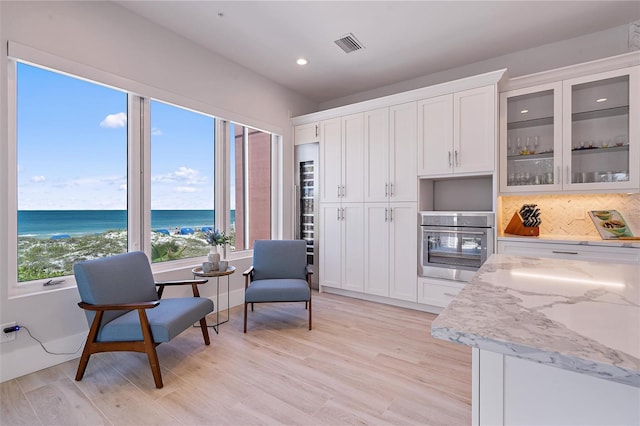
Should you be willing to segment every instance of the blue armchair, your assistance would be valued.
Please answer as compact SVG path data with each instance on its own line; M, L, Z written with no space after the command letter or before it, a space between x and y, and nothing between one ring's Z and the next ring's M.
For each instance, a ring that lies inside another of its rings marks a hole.
M253 254L253 265L243 273L245 280L244 325L244 332L247 332L247 306L251 303L252 311L255 303L282 302L304 302L308 310L308 318L309 330L312 330L311 277L313 272L307 263L306 244L304 240L255 240Z
M156 387L161 389L163 385L156 349L156 345L169 341L196 322L200 323L205 345L210 344L205 316L213 311L213 303L210 299L197 297L171 298L160 300L164 287L174 285L191 285L196 297L197 293L197 285L208 282L205 280L172 281L155 283L147 256L141 252L131 252L110 257L80 262L74 264L74 272L81 301L78 305L84 309L90 328L75 378L79 382L83 376L90 357L94 353L114 351L130 351L146 353L150 364Z

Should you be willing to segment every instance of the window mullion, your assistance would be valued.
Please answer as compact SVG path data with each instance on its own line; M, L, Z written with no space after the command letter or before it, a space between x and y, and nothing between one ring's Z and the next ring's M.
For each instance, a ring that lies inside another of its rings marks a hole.
M127 121L128 133L128 162L127 166L128 174L127 178L128 244L129 251L143 251L149 255L150 251L148 243L150 236L150 228L149 187L150 179L149 138L150 132L148 119L149 101L141 97L129 94L128 99L128 117Z

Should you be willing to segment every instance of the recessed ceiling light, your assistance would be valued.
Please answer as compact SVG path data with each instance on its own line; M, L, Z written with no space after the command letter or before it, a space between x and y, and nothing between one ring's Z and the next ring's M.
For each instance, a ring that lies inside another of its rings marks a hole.
M595 101L599 103L601 102L604 102L608 100L607 98L600 98Z
M296 61L297 64L302 66L307 64L308 62L309 61L304 58L298 58Z
M521 114L525 114L529 112L529 111L528 109L524 109L520 111Z

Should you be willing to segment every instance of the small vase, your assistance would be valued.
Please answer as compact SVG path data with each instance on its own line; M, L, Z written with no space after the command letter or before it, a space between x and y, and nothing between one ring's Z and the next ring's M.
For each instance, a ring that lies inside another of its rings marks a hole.
M210 251L208 255L208 260L212 265L212 270L217 271L219 268L220 254L218 251L217 246L210 246Z

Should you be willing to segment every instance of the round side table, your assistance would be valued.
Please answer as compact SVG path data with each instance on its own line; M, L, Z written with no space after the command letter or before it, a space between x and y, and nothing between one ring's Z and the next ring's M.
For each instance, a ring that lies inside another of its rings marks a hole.
M202 267L199 266L192 269L193 278L216 278L216 305L215 307L216 323L207 326L213 328L217 335L219 332L219 325L228 322L230 317L230 275L234 273L236 269L234 266L230 266L224 271L217 271L203 272ZM220 278L225 276L227 277L227 296L226 319L220 322L219 291L219 282Z

